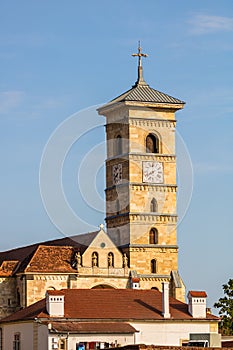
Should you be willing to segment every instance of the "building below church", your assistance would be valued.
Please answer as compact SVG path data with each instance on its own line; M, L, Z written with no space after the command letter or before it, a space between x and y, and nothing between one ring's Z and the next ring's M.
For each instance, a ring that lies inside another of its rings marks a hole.
M130 344L145 344L180 346L187 343L190 338L190 334L210 334L217 340L216 346L220 347L220 336L218 332L218 317L206 313L206 292L189 292L189 303L186 304L169 296L169 287L167 281L163 285L163 292L155 290L105 289L81 289L49 290L43 299L7 317L0 322L1 331L1 344L3 349L10 349L14 343L16 349L36 349L40 350L55 349L83 349L87 350L122 346Z

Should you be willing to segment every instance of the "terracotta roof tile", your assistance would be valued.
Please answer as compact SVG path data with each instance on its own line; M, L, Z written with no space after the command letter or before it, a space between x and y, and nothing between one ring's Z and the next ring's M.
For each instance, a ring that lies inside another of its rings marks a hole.
M98 231L92 232L64 238L52 240L35 244L6 251L0 253L0 264L4 261L18 261L19 263L17 267L14 272L15 273L24 272L32 258L34 254L37 250L39 246L49 246L72 247L75 249L79 250L82 254L87 248L96 236L98 233Z
M19 262L19 261L10 260L8 261L3 261L0 267L0 276L4 277L5 276L11 276L13 273L15 269Z
M91 320L99 321L116 320L120 321L137 320L163 320L162 311L162 293L156 290L143 290L121 289L65 289L61 291L65 296L65 318L75 320L75 319L82 320L87 322ZM32 319L36 317L45 318L50 318L45 307L45 299L44 299L4 319L3 322ZM180 320L190 320L194 318L188 313L188 305L170 297L170 307L171 319ZM218 317L207 313L206 319L211 320L218 320ZM49 291L49 293L56 294L56 291Z
M54 272L58 273L65 272L75 272L71 266L71 260L73 253L73 247L59 246L46 246L40 245L37 249L32 258L29 262L24 272L45 272L49 273Z
M206 298L207 296L206 292L204 291L189 291L189 295L191 295L193 297L199 297Z
M65 332L74 333L89 334L93 333L97 334L106 333L113 333L117 334L118 333L131 334L137 331L136 330L136 329L129 324L128 323L118 322L52 322L52 329L53 329L58 332Z

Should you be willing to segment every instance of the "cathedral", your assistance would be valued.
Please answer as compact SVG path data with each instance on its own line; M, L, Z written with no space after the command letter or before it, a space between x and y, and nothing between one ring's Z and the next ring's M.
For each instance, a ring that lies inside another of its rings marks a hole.
M138 77L133 87L99 108L98 113L106 118L106 143L107 149L106 170L106 231L101 224L98 231L35 244L0 253L0 318L4 317L43 298L47 290L107 288L124 289L153 289L162 290L162 283L169 282L169 294L182 302L185 298L185 287L178 270L177 222L176 201L177 190L176 175L176 152L175 148L176 112L184 107L184 102L152 88L144 81L142 59L146 56L139 45L136 55L138 62Z

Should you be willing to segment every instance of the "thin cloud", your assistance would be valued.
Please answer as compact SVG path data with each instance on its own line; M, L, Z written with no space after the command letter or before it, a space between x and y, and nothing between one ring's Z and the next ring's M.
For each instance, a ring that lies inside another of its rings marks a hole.
M197 163L193 165L195 173L196 172L204 175L205 174L215 173L222 174L228 174L233 172L233 167L232 165L216 163L217 164L211 163Z
M233 18L231 17L215 16L199 14L193 17L193 18L189 20L189 22L192 26L191 31L192 34L204 34L215 33L221 31L233 31Z
M11 112L14 108L18 107L22 102L24 98L25 94L23 91L3 91L5 92L0 92L0 114L3 114Z

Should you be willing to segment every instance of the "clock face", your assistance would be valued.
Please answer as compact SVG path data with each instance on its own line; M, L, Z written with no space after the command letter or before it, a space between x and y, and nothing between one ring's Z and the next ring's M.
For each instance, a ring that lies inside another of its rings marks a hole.
M148 162L143 162L143 182L152 183L163 183L163 167L162 163L154 161L146 161Z
M115 164L114 166L113 164L112 170L113 180L113 184L117 185L118 184L122 183L122 164Z

